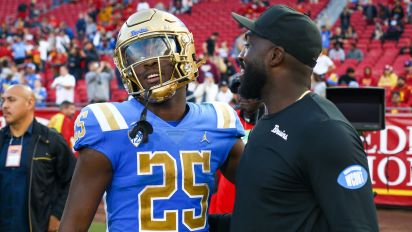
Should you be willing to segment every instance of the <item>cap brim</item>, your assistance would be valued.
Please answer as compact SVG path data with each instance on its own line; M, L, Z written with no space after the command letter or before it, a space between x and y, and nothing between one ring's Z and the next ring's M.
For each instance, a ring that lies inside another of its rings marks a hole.
M253 21L248 18L233 12L231 14L232 16L239 24L248 29L255 32L255 26L254 21Z

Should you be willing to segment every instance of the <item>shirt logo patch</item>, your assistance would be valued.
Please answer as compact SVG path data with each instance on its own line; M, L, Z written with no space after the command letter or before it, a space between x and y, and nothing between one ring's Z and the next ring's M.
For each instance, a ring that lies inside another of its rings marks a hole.
M206 132L204 132L204 134L201 141L200 140L201 144L203 142L211 143L210 142L207 137Z
M339 175L337 180L338 184L347 189L358 189L362 187L366 184L368 178L368 174L366 170L366 169L359 165L352 165L343 170Z
M287 141L288 137L288 135L285 130L281 131L279 128L279 125L275 125L275 127L270 131L273 133L279 136L286 141Z

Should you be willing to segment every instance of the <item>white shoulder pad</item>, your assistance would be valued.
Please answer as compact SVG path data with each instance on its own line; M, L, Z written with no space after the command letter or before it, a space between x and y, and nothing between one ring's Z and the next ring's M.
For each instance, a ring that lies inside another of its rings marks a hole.
M128 126L124 118L118 109L111 103L96 103L98 104L94 104L87 106L91 109L95 116L100 126L102 131L111 131L115 130L128 129Z
M214 102L210 103L212 104L216 112L217 118L217 128L221 129L224 128L236 128L236 113L232 107L228 104L220 102Z

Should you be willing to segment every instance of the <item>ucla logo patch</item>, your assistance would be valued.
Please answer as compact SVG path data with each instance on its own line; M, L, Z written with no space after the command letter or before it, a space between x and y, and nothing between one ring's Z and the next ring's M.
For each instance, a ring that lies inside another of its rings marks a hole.
M136 147L138 147L142 141L143 135L141 131L138 131L135 138L131 138L129 137L130 142Z
M368 174L366 170L366 169L359 165L352 165L343 170L339 175L337 180L338 184L345 188L350 189L358 189L364 186L366 183L368 179Z

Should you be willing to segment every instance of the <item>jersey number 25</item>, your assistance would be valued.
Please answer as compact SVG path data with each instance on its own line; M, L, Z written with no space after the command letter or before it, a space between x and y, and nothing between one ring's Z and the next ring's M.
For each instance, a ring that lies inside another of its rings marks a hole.
M165 210L164 215L162 219L153 218L153 200L165 200L170 199L177 190L177 168L176 159L167 152L163 151L154 153L146 152L138 153L138 164L137 169L138 175L152 175L153 166L158 166L162 167L164 175L163 185L151 185L147 186L140 192L138 197L139 213L139 226L140 231L144 230L151 231L177 231L178 223L178 210ZM200 198L201 215L195 216L195 208L183 210L182 217L183 224L190 230L194 230L204 228L206 224L206 220L207 204L210 190L206 183L195 183L195 176L194 165L201 165L203 173L210 173L210 151L182 151L180 154L181 166L183 171L182 178L182 183L183 191L191 198Z

